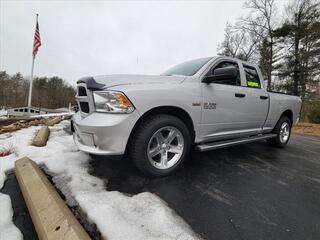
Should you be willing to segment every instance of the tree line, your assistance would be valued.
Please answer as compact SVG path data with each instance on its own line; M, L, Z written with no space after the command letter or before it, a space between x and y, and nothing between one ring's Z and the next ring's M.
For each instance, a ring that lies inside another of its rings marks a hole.
M249 10L248 15L241 17L233 24L228 23L225 29L224 40L218 47L218 51L220 55L235 57L243 60L253 62L259 66L266 81L268 90L283 91L287 93L301 96L303 98L313 98L320 97L313 92L315 88L319 87L320 75L320 2L317 0L291 0L282 12L277 10L277 2L274 0L248 0L244 7Z
M75 100L75 88L62 79L56 76L54 77L35 77L33 81L32 106L36 107L45 108L56 109L54 108L68 107L69 103L74 104ZM7 108L10 108L27 106L29 87L29 80L24 77L21 73L17 73L13 75L9 75L4 71L0 71L0 107L3 106Z

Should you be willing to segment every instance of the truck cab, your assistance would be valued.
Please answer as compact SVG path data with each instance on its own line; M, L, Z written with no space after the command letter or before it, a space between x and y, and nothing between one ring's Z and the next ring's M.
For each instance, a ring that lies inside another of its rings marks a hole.
M265 122L267 118L269 106L269 95L264 86L263 78L258 68L251 64L243 62L239 60L226 58L219 58L205 73L201 83L203 102L204 103L203 110L201 132L205 141L224 139L230 137L234 138L240 136L258 134L263 132ZM217 80L214 76L220 76Z

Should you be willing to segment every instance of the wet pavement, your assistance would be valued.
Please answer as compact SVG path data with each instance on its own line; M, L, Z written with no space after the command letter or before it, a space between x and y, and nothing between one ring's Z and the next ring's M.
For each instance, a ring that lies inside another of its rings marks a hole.
M171 176L159 179L149 179L140 174L128 160L117 161L99 157L91 162L92 174L101 178L108 179L107 190L115 190L132 194L148 191L159 195L172 208L189 223L191 227L205 239L246 239L250 240L265 239L320 239L320 138L293 135L288 146L284 149L273 148L264 142L253 143L202 153L192 152L189 159L181 170Z
M15 175L13 171L12 171L8 173L7 174L7 178L3 187L0 192L9 195L11 199L11 202L14 214L13 217L13 221L15 225L19 228L22 233L25 240L37 240L38 238L26 205L23 198L22 192L21 192Z
M264 142L252 143L203 153L191 152L189 159L181 169L173 175L164 178L154 179L146 178L137 171L129 160L112 160L101 156L91 162L91 174L107 180L107 190L115 190L131 194L147 191L157 194L187 222L193 229L205 239L244 239L248 240L269 239L320 239L320 138L293 135L288 146L284 149L273 148ZM9 194L12 200L14 211L14 222L24 235L24 239L37 239L14 174L10 174L1 192Z

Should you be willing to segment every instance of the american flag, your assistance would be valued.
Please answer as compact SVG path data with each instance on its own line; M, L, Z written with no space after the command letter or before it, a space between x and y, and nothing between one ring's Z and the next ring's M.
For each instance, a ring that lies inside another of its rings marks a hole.
M32 55L33 53L33 57L34 59L36 55L40 46L41 46L41 42L39 28L38 20L37 20L35 32L34 39L33 50Z

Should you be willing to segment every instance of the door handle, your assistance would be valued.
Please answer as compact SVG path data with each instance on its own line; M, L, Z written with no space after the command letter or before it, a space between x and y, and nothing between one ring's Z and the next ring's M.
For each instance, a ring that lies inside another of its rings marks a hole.
M261 99L265 100L268 99L268 96L260 96L260 100Z
M246 94L240 93L235 93L235 97L243 98L247 95Z

